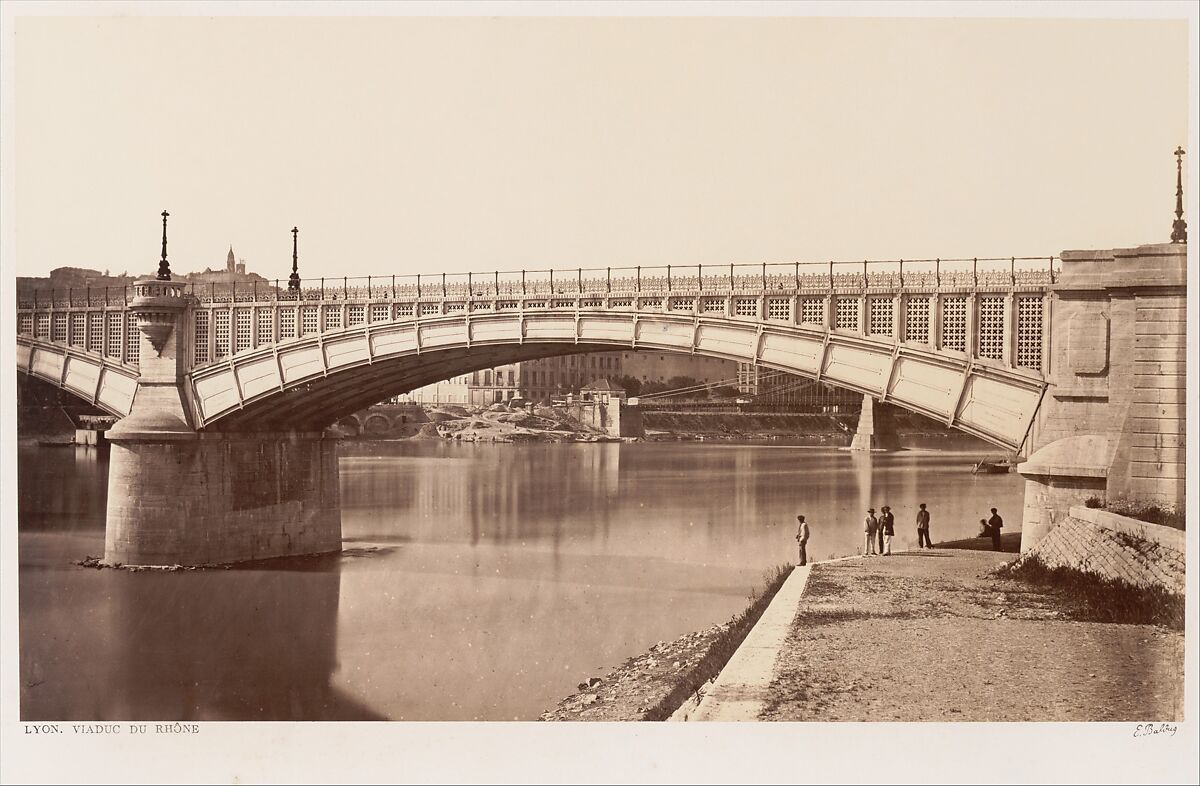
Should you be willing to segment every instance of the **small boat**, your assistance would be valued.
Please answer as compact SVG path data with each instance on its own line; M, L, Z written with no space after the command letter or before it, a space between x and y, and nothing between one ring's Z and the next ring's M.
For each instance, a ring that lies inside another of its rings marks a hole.
M1014 461L1008 458L1004 458L999 460L989 459L983 459L974 464L972 468L972 474L1005 474L1010 472L1015 465Z
M72 447L77 444L72 437L59 436L49 438L37 439L36 444L40 447Z

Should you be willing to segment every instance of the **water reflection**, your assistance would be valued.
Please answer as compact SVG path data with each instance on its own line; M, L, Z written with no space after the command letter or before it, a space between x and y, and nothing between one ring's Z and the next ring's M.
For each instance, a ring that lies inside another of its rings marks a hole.
M108 450L104 448L67 446L38 447L22 446L18 452L18 513L22 530L52 527L57 530L66 527L71 529L103 527L104 513L107 502L107 472Z
M23 719L278 720L376 719L384 717L331 687L336 661L340 573L337 558L326 558L287 568L165 573L126 573L77 569L64 584L45 580L54 574L46 570L22 579L22 617L35 623L22 626L21 706Z

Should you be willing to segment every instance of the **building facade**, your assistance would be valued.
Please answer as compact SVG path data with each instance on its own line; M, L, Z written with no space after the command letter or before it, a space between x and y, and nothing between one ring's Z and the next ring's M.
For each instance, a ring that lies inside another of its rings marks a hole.
M622 375L622 352L605 352L553 357L521 363L518 376L521 381L522 397L535 402L548 402L556 398L564 398L570 394L577 394L582 388L601 379Z
M732 385L737 375L737 366L734 362L677 353L614 351L560 356L504 365L465 374L414 390L405 396L405 400L427 404L466 404L482 406L507 402L517 398L538 403L546 403L578 394L585 387L600 380L629 376L646 383L664 383L676 377L689 377L701 383Z
M418 388L397 398L401 401L424 404L445 404L487 406L496 403L506 403L520 396L520 364L514 363L462 374L443 381Z
M735 385L737 376L737 362L679 353L653 351L621 352L621 374L637 379L643 383L667 383L673 378L684 377L693 379L697 382L716 386Z
M466 405L470 403L470 390L468 382L470 375L468 374L422 387L389 399L390 403L411 403L437 405L443 404Z

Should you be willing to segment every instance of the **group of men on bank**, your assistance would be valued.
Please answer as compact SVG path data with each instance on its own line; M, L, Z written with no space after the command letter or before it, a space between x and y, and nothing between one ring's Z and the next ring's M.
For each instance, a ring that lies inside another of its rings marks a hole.
M866 542L864 552L864 556L882 555L891 556L891 542L895 533L894 528L895 517L888 505L880 508L880 515L876 517L874 508L869 508L865 521L865 528ZM919 547L923 547L928 540L929 522L929 516L925 503L921 503L917 519L917 524ZM932 548L931 541L928 547Z
M895 532L894 515L889 506L882 506L878 518L874 508L869 508L864 522L865 540L864 556L891 555L891 542ZM995 508L991 508L991 519L980 519L981 529L979 537L991 537L994 550L1001 550L1000 537L1003 521ZM916 518L916 525L918 537L918 548L933 548L930 536L930 514L925 503L920 503ZM797 515L799 526L796 537L799 547L799 566L806 566L806 548L809 537L809 528L804 515Z

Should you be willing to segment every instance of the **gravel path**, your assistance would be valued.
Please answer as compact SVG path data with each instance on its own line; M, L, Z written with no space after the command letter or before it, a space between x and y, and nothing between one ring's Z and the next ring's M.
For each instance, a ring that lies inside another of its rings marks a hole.
M936 550L815 565L788 637L776 663L770 699L759 718L767 720L866 721L1172 721L1183 717L1183 633L1150 626L1074 621L1073 610L1049 590L985 574L1012 557L996 552Z

